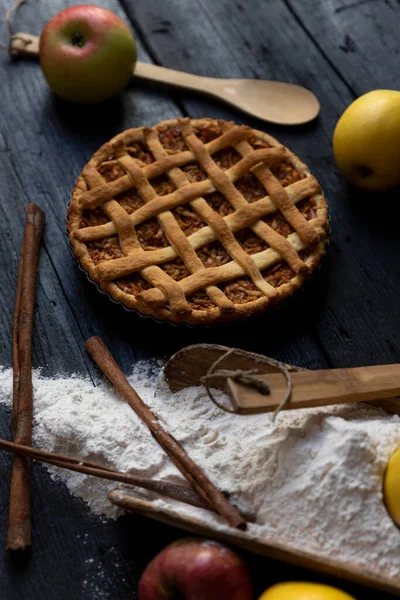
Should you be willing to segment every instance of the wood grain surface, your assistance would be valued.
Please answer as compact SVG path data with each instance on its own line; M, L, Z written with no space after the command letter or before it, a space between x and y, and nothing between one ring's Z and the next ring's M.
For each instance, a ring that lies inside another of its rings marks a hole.
M100 377L84 350L84 340L96 333L102 337L125 372L141 357L166 357L186 345L203 342L237 346L308 368L346 367L400 362L400 308L397 297L400 281L399 207L398 192L373 196L350 189L337 172L332 155L331 139L336 120L347 105L358 95L374 88L399 88L400 78L398 69L400 10L398 1L338 0L269 0L196 0L101 0L101 4L128 20L137 36L139 59L212 77L255 77L293 82L311 88L322 104L321 114L316 122L297 128L269 126L211 100L161 86L137 83L130 85L118 99L93 108L70 106L51 96L36 62L11 60L4 51L0 55L0 273L0 365L11 366L11 326L19 251L22 239L25 205L35 201L46 213L47 223L40 263L36 304L33 363L49 376L62 372L87 374L96 382ZM300 155L320 181L329 203L331 218L331 243L321 269L307 287L281 309L244 325L212 329L174 328L128 313L102 295L85 278L72 257L64 234L66 208L74 181L88 159L99 146L122 129L156 122L183 114L226 118L267 130ZM137 597L136 588L141 571L158 550L181 534L178 530L130 514L115 522L94 518L80 500L72 499L63 484L52 482L44 468L33 466L33 549L23 563L1 553L0 564L1 595L8 600L124 599ZM63 0L30 0L15 17L15 29L39 34L45 22L59 10L80 2ZM323 578L278 562L248 555L258 592L277 580ZM0 453L0 539L5 541L10 469L10 457ZM1 408L0 437L10 437L11 413ZM376 592L343 584L359 600L375 600ZM11 5L11 0L0 0L0 18ZM0 40L6 43L7 31L1 18Z

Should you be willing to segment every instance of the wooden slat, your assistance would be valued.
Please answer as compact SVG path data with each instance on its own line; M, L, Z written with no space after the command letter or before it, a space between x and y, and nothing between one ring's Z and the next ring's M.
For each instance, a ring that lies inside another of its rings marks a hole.
M334 366L378 364L382 362L397 362L400 351L400 310L398 304L392 301L400 279L400 250L397 227L400 219L400 206L397 201L398 191L385 194L368 194L349 188L335 170L334 160L325 156L318 160L317 171L324 186L323 173L324 168L335 191L331 198L332 228L332 245L328 264L329 274L324 281L328 299L324 307L328 314L318 322L317 332ZM374 89L400 89L400 77L398 69L394 68L398 51L398 32L400 25L400 4L394 0L375 1L334 0L330 2L286 0L286 2L298 24L339 75L348 91L337 105L340 112L356 97ZM329 142L336 120L330 123L327 113L321 124Z
M399 89L399 73L394 67L398 50L399 6L397 0L386 0L382 2L374 0L332 0L328 2L321 2L317 0L304 0L300 2L293 0L286 0L286 4L302 28L324 54L340 75L342 79L355 95L360 95L375 88L386 89Z
M34 351L34 366L46 365L49 374L61 373L69 362L71 372L82 370L82 365L91 364L86 358L80 343L81 335L79 327L63 294L62 286L55 274L46 243L48 235L46 235L40 257L40 274L38 280L36 299L36 306L40 307L35 316ZM11 162L8 153L0 150L0 157L2 168L2 176L0 180L0 211L3 228L8 228L0 238L0 247L2 282L0 321L0 342L2 349L2 364L6 365L11 363L11 322L13 298L16 286L16 276L22 240L24 217L24 207L31 198L22 187L19 175L14 172L14 166ZM44 204L38 199L38 203L46 210ZM58 348L53 352L51 348ZM84 372L88 371L84 365ZM64 343L68 338L68 344Z

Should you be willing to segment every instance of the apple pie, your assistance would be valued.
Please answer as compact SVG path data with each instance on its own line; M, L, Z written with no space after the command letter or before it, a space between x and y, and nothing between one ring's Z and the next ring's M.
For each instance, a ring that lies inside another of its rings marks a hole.
M319 184L306 167L295 155L269 135L246 126L220 120L184 118L162 122L156 126L130 129L116 136L97 151L77 179L68 212L68 230L74 253L92 280L115 300L130 308L159 319L194 324L211 324L242 319L276 306L300 288L316 268L324 253L327 240L327 206Z

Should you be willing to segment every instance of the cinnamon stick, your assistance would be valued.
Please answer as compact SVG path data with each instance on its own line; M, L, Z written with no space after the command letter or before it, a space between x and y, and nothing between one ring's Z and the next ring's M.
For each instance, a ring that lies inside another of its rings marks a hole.
M0 450L18 454L22 456L29 457L37 461L88 475L121 483L145 489L191 505L199 508L210 509L209 504L189 485L160 480L151 479L116 470L88 461L76 457L72 457L62 454L45 451L40 449L11 442L0 438ZM250 512L243 512L243 517L248 521L255 522L255 514Z
M163 429L157 418L146 405L129 383L100 337L94 336L87 340L85 346L94 361L104 374L113 384L147 426L154 437L162 447L177 467L193 486L196 490L220 515L224 517L231 526L246 530L247 524L236 508L232 506L220 491L215 487L202 470L189 456L173 437Z
M40 449L0 439L0 450L15 453L22 457L29 457L41 462L96 477L143 488L201 508L208 508L207 504L190 486L166 481L149 479L108 468L98 464L61 454L44 451Z
M32 388L32 335L36 280L40 246L44 227L45 217L41 209L34 204L29 204L26 209L26 222L19 266L13 321L12 343L13 371L12 435L15 442L30 445L32 441L33 395ZM28 458L18 455L14 455L11 480L7 549L14 550L24 550L31 544L30 470L30 462Z

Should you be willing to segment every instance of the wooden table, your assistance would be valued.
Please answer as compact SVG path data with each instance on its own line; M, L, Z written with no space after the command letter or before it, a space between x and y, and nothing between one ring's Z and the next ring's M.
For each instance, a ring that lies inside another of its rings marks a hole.
M323 107L317 122L297 128L270 127L205 98L135 82L117 99L99 107L84 108L67 105L55 99L47 88L36 61L11 61L4 52L0 57L1 98L0 103L0 266L1 270L0 317L1 365L11 365L11 325L18 259L22 236L25 205L31 200L46 211L47 223L40 265L34 340L34 365L42 367L44 376L62 372L98 375L83 348L85 338L100 333L126 372L139 357L166 356L189 343L212 342L238 346L311 368L337 367L400 362L400 304L397 297L400 288L399 193L372 196L350 189L335 169L331 145L333 127L345 107L357 96L375 88L399 88L400 80L398 71L400 6L396 0L330 0L272 0L268 2L253 0L102 0L101 4L118 13L130 23L136 35L140 59L204 75L227 77L252 77L290 81L314 90ZM79 270L69 250L64 232L66 208L75 178L94 151L116 133L128 127L150 124L182 114L230 119L268 130L301 156L321 182L329 203L331 218L331 241L323 267L306 290L278 311L246 325L211 330L174 328L129 314L98 293ZM135 599L138 579L146 564L165 544L180 536L182 532L130 514L114 522L92 517L82 502L71 497L63 484L52 482L44 467L33 466L33 546L31 556L20 563L0 552L1 597L10 600ZM16 29L39 34L44 23L58 11L75 2L42 0L23 6L16 17ZM260 591L275 581L299 578L322 579L310 573L258 557L248 557ZM0 545L5 543L10 469L10 456L0 453L1 484L0 489ZM360 600L385 599L386 595L342 584ZM10 413L1 408L1 437L9 437ZM4 13L12 1L0 0L0 13ZM1 36L6 41L6 30L2 23Z

